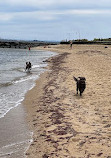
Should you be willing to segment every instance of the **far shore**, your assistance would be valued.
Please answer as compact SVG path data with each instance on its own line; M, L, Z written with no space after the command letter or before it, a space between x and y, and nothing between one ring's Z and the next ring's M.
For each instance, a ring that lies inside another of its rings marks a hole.
M48 66L46 72L40 75L40 78L36 82L36 86L26 94L25 101L24 99L23 103L27 111L27 120L33 133L33 141L26 153L27 158L99 158L97 157L106 158L111 158L111 46L105 47L105 45L78 45L74 44L71 50L70 45L53 45L45 47L42 46L35 49L41 50L57 52L59 54L47 60ZM77 77L81 76L86 78L86 89L82 96L82 97L76 94L76 84L74 80L73 81L73 76Z

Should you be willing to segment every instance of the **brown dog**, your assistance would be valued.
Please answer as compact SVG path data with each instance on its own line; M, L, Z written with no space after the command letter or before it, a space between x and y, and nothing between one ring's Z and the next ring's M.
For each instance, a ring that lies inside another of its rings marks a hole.
M77 95L78 93L78 89L80 93L80 96L82 96L82 94L86 87L86 82L84 81L86 81L85 77L81 77L75 78L73 75L73 79L76 81L76 85Z

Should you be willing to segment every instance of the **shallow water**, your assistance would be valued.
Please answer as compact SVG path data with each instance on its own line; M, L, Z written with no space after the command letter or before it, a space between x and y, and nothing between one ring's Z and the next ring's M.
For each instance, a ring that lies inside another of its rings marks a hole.
M44 67L48 66L42 61L53 55L55 54L51 52L47 52L36 50L31 50L31 51L24 49L0 49L0 118L4 116L9 110L16 106L20 104L20 103L23 99L26 92L34 86L35 82L34 82L44 70ZM32 63L32 69L30 73L27 73L25 70L25 64L28 60L29 61Z
M31 51L24 49L0 49L0 157L7 158L13 158L17 157L22 158L26 156L24 154L31 141L32 136L32 132L30 131L25 118L26 117L26 113L24 108L22 104L20 103L22 102L27 91L34 87L35 84L35 80L38 78L41 73L45 71L45 67L48 65L43 62L43 61L50 57L54 55L56 55L56 53L51 52L47 52L36 50L31 50ZM30 73L25 72L25 63L29 60L32 64L32 69Z
M13 158L17 157L20 158L24 158L25 156L25 152L29 146L31 142L32 136L33 133L30 131L25 118L26 114L25 110L23 106L24 105L19 105L18 107L14 108L8 112L5 116L0 119L0 157L5 158Z

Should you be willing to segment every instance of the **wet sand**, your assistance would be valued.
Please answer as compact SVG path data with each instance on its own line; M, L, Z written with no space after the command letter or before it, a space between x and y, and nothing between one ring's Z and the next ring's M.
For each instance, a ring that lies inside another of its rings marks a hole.
M26 112L24 107L22 104L10 110L4 117L0 118L0 157L5 158L23 158L25 157L25 153L31 142L32 137L32 133L31 133L27 124L26 117Z
M60 45L56 46L51 46L47 48L40 47L36 49L45 49L45 50L58 52L57 56L49 59L47 62L49 63L48 71L41 75L34 88L28 92L24 101L25 106L28 114L27 119L30 125L31 129L34 133L33 138L33 142L30 147L26 154L28 158L82 158L94 158L98 157L105 158L111 158L111 45L107 48L103 45L73 45L73 49L69 49L69 45ZM87 86L85 91L82 97L76 94L76 84L73 79L73 76L77 77L80 76L84 76L86 79Z

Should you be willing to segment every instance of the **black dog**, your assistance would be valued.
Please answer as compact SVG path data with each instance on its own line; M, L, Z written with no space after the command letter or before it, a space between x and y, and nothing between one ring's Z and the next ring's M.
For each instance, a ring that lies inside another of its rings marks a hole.
M78 89L80 93L80 96L82 96L82 94L86 87L86 82L84 81L86 81L85 77L81 77L75 78L73 75L73 77L76 82L76 84L77 88L76 86L77 93L78 95Z
M26 62L26 66L25 71L28 70L29 73L30 71L32 66L30 62Z

